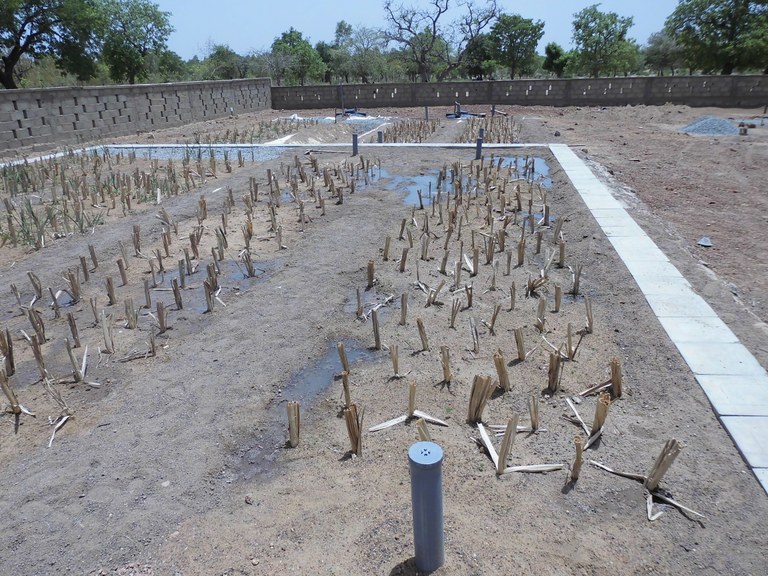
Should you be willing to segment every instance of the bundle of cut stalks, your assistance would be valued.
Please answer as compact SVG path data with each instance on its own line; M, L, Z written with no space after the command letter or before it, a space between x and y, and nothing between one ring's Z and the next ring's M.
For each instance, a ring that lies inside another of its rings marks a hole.
M471 389L467 422L472 423L481 422L484 409L493 392L496 387L492 382L491 377L485 376L475 375Z
M351 452L358 456L362 456L362 426L364 413L364 409L358 410L356 404L352 402L344 411L344 416L350 441L351 448Z

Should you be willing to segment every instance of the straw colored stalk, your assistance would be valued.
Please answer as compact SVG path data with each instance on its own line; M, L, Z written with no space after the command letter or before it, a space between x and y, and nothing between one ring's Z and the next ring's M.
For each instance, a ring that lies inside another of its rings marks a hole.
M452 373L450 367L450 352L448 346L441 346L440 349L442 370L443 372L443 383L450 383L452 380Z
M416 421L416 427L418 435L420 441L428 441L426 442L433 441L427 427L425 419L421 418Z
M371 311L372 324L374 339L374 350L381 350L381 344L380 331L379 326L378 313L376 309Z
M514 414L508 421L498 455L498 460L496 464L496 476L500 475L504 473L506 467L506 463L515 440L517 432L518 415Z
M341 363L342 371L348 374L352 373L351 372L351 368L346 354L345 347L343 342L337 342L337 352Z
M516 328L514 331L518 360L522 362L526 359L526 357L523 328Z
M582 270L582 264L578 264L575 269L576 270L572 269L572 287L570 292L575 296L579 295L580 285L580 278Z
M344 416L351 446L351 452L358 456L362 456L362 425L364 413L364 409L358 410L356 404L352 403L344 411Z
M36 334L39 343L42 344L47 341L44 322L42 314L40 311L34 308L29 308L27 311L27 315L30 323Z
M172 281L172 290L177 310L183 310L183 304L181 290L179 284L178 279L174 278ZM181 277L183 281L183 274Z
M612 394L614 398L620 398L622 395L622 378L621 361L619 357L614 357L611 362L611 384Z
M540 333L544 332L545 328L546 318L545 320L546 301L546 297L539 297L538 303L537 314L535 324Z
M601 393L598 399L592 426L590 430L589 437L583 449L588 449L602 434L603 427L608 413L611 401L609 393Z
M510 289L510 311L514 311L515 310L516 298L516 286L514 280L511 284Z
M408 253L409 252L409 248L407 247L403 247L402 252L402 254L399 263L399 272L401 273L405 272Z
M554 312L559 312L561 307L562 299L562 288L559 284L555 284L555 299Z
M499 381L499 387L505 392L509 392L511 388L511 385L505 360L501 350L497 350L494 354L493 357Z
M287 409L289 432L289 443L290 447L294 448L299 445L300 431L300 407L298 402L294 401L289 401L287 405Z
M481 421L483 412L486 405L492 394L495 387L492 382L492 377L476 375L474 378L471 390L469 403L468 416L467 421L470 423L476 423Z
M592 306L590 298L587 296L585 299L586 317L586 321L585 332L589 334L593 334L593 317Z
M575 435L574 442L576 454L574 462L571 468L571 472L570 477L571 482L576 482L579 478L583 462L583 452L584 446L583 438L579 435Z
M4 358L4 368L6 375L11 376L15 373L14 345L8 327L4 331L0 331L0 351Z
M422 346L422 351L428 351L430 350L427 336L423 321L421 318L417 318L417 326Z
M406 326L408 307L408 295L404 292L401 296L401 313L400 326Z
M389 253L391 242L391 238L388 234L385 239L384 247L383 252L383 260L388 262L389 258Z
M115 351L113 335L113 328L111 320L112 319L111 315L107 316L104 310L102 310L101 315L101 322L103 335L105 343L105 353L111 354Z
M115 293L113 280L111 276L106 276L106 287L108 298L108 306L113 306L117 302Z
M369 260L367 266L367 289L371 289L373 287L375 280L375 264L374 260Z
M530 426L531 430L535 432L539 430L539 399L538 395L533 394L528 397L528 404L530 420L531 425Z
M562 372L562 361L560 353L550 353L548 375L548 391L553 394L559 390Z
M660 482L665 474L671 466L681 451L683 447L676 439L670 439L666 443L650 470L644 482L645 488L651 492L657 489Z

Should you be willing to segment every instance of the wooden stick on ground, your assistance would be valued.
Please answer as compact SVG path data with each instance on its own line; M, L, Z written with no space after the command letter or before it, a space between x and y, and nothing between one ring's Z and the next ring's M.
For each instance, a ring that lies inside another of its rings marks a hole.
M294 448L299 445L300 433L300 407L298 402L294 401L289 401L287 405L287 409L289 428L289 443L290 447Z

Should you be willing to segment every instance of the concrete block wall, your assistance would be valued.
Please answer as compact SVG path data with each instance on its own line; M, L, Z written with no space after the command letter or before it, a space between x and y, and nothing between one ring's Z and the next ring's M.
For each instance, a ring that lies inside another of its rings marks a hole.
M696 106L731 107L756 107L768 104L768 76L749 76L632 77L624 78L529 80L474 82L368 84L338 86L272 87L272 108L280 109L342 108L358 107L363 108L429 106L452 106L456 100L463 105L513 105L586 106L659 105L669 103Z
M232 112L236 114L271 108L271 81L267 78L245 80L79 88L59 88L32 90L0 90L0 153L10 154L18 148L37 147L98 141L105 138L127 135L227 116Z

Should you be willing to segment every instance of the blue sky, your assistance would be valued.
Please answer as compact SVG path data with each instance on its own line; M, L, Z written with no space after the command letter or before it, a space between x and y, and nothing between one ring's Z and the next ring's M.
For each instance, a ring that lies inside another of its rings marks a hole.
M161 10L171 12L171 22L176 30L169 39L169 47L185 59L206 55L209 43L226 44L240 54L269 48L275 37L292 27L298 30L314 44L321 40L332 41L337 21L344 20L354 26L384 27L383 0L291 0L276 4L259 0L221 0L217 3L206 0L154 0ZM554 41L567 48L571 45L571 28L573 14L598 0L539 0L532 2L515 2L508 0L498 0L504 12L545 21L545 27L540 52L546 43ZM629 35L641 44L645 43L649 35L661 29L666 18L678 4L677 0L646 0L641 2L622 0L602 0L600 10L615 12L622 16L631 16L635 21ZM404 4L412 6L427 6L426 0L404 0Z

